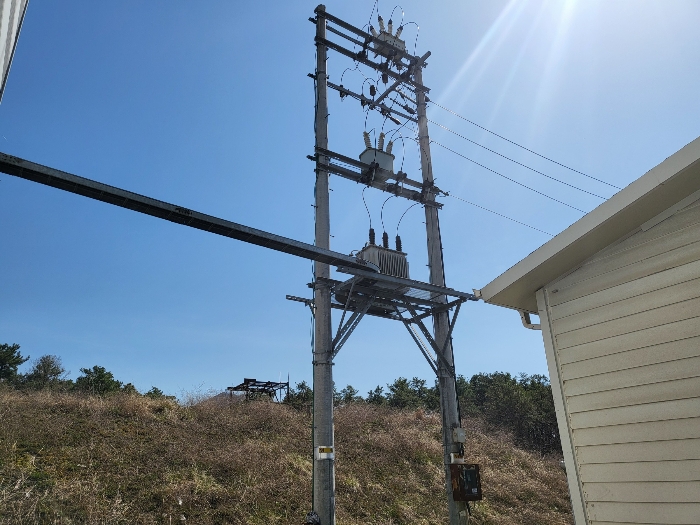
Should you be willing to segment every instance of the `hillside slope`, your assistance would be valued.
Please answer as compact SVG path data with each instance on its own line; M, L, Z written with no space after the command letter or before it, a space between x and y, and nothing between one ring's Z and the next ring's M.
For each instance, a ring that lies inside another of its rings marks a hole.
M263 402L235 403L202 403L186 408L166 399L154 400L130 394L103 398L71 394L0 390L0 524L31 523L159 523L188 522L202 524L300 524L311 505L310 415L287 406ZM337 524L445 524L446 516L442 476L439 418L421 411L398 411L357 403L336 410L337 487ZM473 505L472 524L572 524L565 477L556 459L542 458L514 447L507 438L478 431L478 421L471 421L468 458L482 465L485 500Z

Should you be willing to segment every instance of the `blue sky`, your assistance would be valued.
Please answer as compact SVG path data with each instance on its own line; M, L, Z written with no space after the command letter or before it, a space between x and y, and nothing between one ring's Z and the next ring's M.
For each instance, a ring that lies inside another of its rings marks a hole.
M234 221L304 241L313 241L313 166L305 157L313 152L313 85L307 75L314 67L313 25L309 21L315 2L110 2L33 0L29 6L0 111L0 151ZM0 342L19 343L25 355L58 354L74 378L82 367L100 365L144 391L155 385L171 394L223 388L249 377L273 380L290 375L292 382L311 379L310 314L305 306L284 300L286 294L309 296L311 262L169 223L0 174ZM393 12L395 23L405 12L405 38L412 49L418 32L417 53L432 52L423 76L434 100L473 121L589 175L623 187L700 134L700 35L696 29L700 6L696 1L495 0L487 2L405 2ZM550 237L448 197L441 218L448 286L466 291L482 287ZM547 373L540 333L523 329L515 312L474 302L463 308L454 336L457 372L468 376L477 372ZM438 186L458 196L556 235L583 214L507 181L433 144L433 164ZM431 371L401 325L382 320L365 319L336 358L335 378L339 388L350 383L364 393L399 376L430 378ZM528 171L431 124L430 138L530 187L588 212L603 201ZM526 165L607 198L616 190L538 158L433 106L429 118ZM331 179L331 247L346 253L363 246L369 224L358 184ZM330 94L330 148L353 157L362 152L365 117L358 103ZM407 213L400 228L414 279L427 280L423 214L418 206ZM374 4L364 0L326 3L328 11L358 26L366 25ZM391 237L407 204L394 198L385 204L383 219ZM380 210L386 196L370 189L365 193L374 228L381 232ZM339 82L350 61L333 53L329 60L330 81ZM403 169L419 179L417 148L408 139ZM363 76L351 70L343 75L344 86L359 89ZM382 128L379 114L369 114L366 130ZM379 2L379 11L387 21L395 4Z

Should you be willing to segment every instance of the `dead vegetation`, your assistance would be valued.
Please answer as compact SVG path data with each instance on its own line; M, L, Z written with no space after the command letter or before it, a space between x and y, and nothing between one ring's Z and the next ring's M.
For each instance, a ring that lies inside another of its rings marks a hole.
M59 524L173 523L222 524L300 524L311 505L310 415L287 406L264 402L228 403L203 403L184 407L171 400L121 394L106 398L44 391L28 392L0 389L0 524L34 523ZM446 524L439 418L420 410L394 410L356 402L336 411L337 487L338 524ZM558 458L544 458L515 448L507 436L483 433L476 419L470 422L469 459L482 464L485 499L473 505L473 524L572 524L565 475L558 465Z

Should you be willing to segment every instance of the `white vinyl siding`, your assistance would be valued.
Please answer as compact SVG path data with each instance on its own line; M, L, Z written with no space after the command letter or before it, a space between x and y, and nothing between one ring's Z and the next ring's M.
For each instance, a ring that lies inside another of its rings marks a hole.
M696 202L646 230L641 229L620 242L606 248L567 275L544 287L537 296L556 404L564 449L571 449L566 467L575 471L578 486L587 524L700 524L700 203Z

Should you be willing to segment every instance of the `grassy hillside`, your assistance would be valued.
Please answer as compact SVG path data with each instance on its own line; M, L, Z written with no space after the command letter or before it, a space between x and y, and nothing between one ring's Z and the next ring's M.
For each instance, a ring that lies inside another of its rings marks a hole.
M0 394L0 523L95 523L300 524L311 505L310 415L287 406L263 402L218 403L208 402L186 407L169 400L122 394L104 398L75 394L1 389ZM337 524L446 524L439 418L421 410L396 410L359 403L339 408L336 413L337 480ZM565 477L557 458L543 458L515 447L506 436L490 435L479 429L478 420L469 421L469 459L482 464L484 500L473 505L472 524L572 524Z

